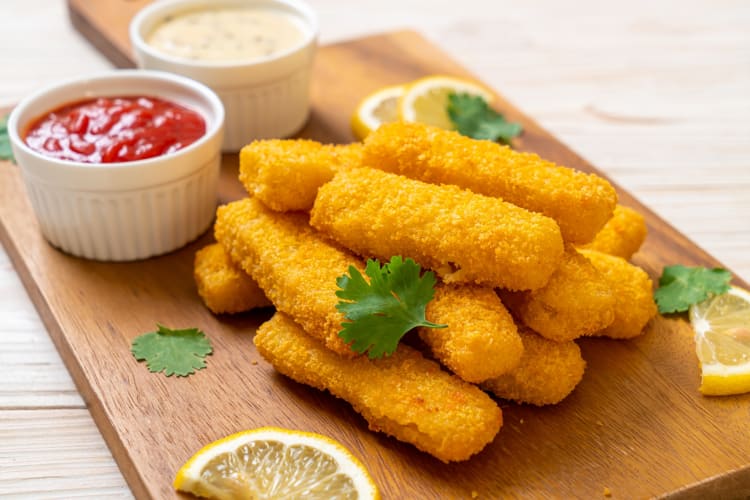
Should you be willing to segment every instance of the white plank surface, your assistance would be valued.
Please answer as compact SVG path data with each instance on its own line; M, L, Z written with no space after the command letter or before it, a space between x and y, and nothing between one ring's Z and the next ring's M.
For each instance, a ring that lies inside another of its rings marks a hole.
M750 281L750 3L743 0L668 0L621 2L531 0L526 2L500 0L351 2L343 0L309 0L320 16L322 43L393 29L415 28L463 64L743 278ZM4 250L0 248L0 367L0 495L9 498L130 498L130 493L23 288ZM9 106L36 88L75 75L111 67L69 24L63 0L1 0L0 9L3 21L0 33L0 107Z
M2 445L0 456L0 491L3 496L38 499L95 497L100 498L133 498L92 420L87 410L82 409L56 409L0 410L0 441Z

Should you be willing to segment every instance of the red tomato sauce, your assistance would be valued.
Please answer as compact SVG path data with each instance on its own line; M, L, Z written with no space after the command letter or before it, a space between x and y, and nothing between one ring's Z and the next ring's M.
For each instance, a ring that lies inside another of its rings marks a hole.
M206 133L206 122L198 113L172 102L152 97L135 96L131 97L104 97L72 103L54 110L32 123L25 137L26 144L32 149L46 156L67 160L89 163L110 163L140 160L174 152L188 146Z

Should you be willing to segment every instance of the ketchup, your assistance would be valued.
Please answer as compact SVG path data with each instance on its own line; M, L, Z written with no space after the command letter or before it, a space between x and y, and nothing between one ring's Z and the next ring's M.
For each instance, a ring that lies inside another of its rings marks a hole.
M172 102L153 97L135 96L131 97L105 97L71 103L54 110L32 123L25 137L26 144L32 149L46 156L67 160L89 163L110 163L140 160L174 152L191 144L204 135L206 131L205 121L198 113Z

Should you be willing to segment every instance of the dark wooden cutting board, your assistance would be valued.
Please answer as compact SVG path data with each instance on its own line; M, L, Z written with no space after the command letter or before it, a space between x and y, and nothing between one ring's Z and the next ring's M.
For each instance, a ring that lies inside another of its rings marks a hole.
M191 277L194 252L212 239L210 234L172 254L135 263L99 263L70 257L50 247L40 234L16 166L4 162L0 166L0 237L134 494L140 498L174 498L171 482L177 469L203 444L238 431L268 425L320 432L342 442L367 464L385 498L470 498L531 497L602 498L606 487L615 498L640 498L665 495L693 497L739 494L750 491L750 396L707 398L698 394L699 371L690 328L683 317L657 318L642 337L631 341L588 339L579 342L589 366L583 381L570 397L557 406L541 408L502 403L505 423L493 444L467 462L447 465L389 437L368 431L366 422L344 402L280 376L257 354L251 339L257 326L271 315L269 310L230 317L213 315L201 304ZM375 88L435 73L473 76L414 32L394 32L321 47L316 63L312 93L313 114L301 136L328 142L350 142L349 118L358 100ZM128 352L132 338L154 328L157 322L174 327L200 327L211 337L215 352L208 360L208 368L188 378L170 378L150 373ZM646 216L650 234L634 261L656 278L666 264L719 265L717 261L619 188L620 202L638 209ZM121 66L131 61L123 31L131 14L144 2L68 0L74 21ZM598 173L595 169L500 97L496 106L527 131L515 146L572 167ZM222 203L245 195L237 179L237 157L225 156L219 196Z

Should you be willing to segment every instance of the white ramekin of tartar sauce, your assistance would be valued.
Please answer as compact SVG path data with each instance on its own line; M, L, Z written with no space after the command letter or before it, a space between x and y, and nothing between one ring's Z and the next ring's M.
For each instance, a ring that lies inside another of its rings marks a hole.
M308 5L298 0L165 0L150 4L136 14L130 25L130 36L138 66L142 68L163 70L183 75L208 85L220 96L226 111L223 151L237 151L253 140L287 137L299 131L308 119L310 108L309 93L312 65L317 45L318 27L316 15Z

